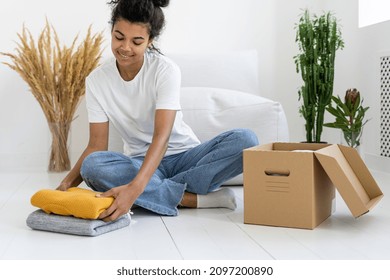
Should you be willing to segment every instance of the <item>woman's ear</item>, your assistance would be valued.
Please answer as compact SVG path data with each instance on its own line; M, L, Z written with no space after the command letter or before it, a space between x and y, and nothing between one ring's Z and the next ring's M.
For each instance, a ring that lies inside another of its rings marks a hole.
M150 39L148 43L148 48L151 48L153 43L153 39Z

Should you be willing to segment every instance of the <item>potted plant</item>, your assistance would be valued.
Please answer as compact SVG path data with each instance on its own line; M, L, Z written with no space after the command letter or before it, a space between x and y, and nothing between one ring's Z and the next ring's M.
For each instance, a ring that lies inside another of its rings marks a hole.
M85 77L96 67L101 56L101 44L103 40L103 33L93 35L90 27L85 38L78 47L76 46L77 36L70 47L60 46L58 35L46 19L46 24L36 43L28 29L24 26L21 34L17 34L20 41L17 45L16 54L6 53L0 53L1 54L10 58L12 63L2 62L18 73L29 86L32 93L40 105L47 120L52 137L52 141L49 165L49 171L61 172L70 169L70 162L68 152L67 141L71 123L74 118L74 114L81 98L85 92Z
M363 100L360 96L360 92L356 89L347 89L344 100L343 102L340 97L333 96L332 100L335 104L334 108L331 102L326 109L329 113L335 117L335 121L332 123L325 123L324 126L328 127L341 129L344 138L347 145L354 148L358 148L361 143L361 138L363 130L363 126L367 123L368 120L364 120L366 111L370 108L368 107L363 107Z
M344 47L344 43L341 36L341 32L336 18L330 12L329 11L318 17L315 14L312 18L309 11L305 10L296 27L296 39L300 53L294 57L297 73L301 74L303 84L298 92L299 96L299 100L303 100L299 111L305 120L306 142L321 142L321 136L323 129L325 109L330 102L333 94L334 75L336 51Z

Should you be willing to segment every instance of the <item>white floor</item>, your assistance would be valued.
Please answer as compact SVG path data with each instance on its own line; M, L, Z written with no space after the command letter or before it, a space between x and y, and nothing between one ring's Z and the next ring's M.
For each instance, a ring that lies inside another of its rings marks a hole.
M27 227L25 221L28 214L37 209L30 205L29 199L38 190L44 188L54 188L65 174L33 173L0 173L0 208L1 212L0 235L0 260L48 260L76 259L147 260L196 260L213 259L226 260L230 259L293 260L390 260L390 200L386 194L390 187L390 174L372 172L385 195L378 205L369 213L358 219L353 218L343 200L337 195L335 213L314 230L308 230L248 225L243 223L243 187L232 187L238 198L238 209L234 211L223 209L182 209L178 217L162 217L141 209L136 209L129 227L95 237L84 237L36 231Z

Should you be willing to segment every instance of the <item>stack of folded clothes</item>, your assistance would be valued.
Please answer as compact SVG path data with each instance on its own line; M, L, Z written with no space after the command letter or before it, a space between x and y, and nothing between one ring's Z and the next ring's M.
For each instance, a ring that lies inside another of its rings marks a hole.
M41 209L33 212L29 215L26 222L31 229L71 234L89 236L95 236L128 226L131 220L130 214L124 215L112 222L106 222L97 219L100 214L111 205L114 199L111 197L96 197L97 192L90 190L79 188L71 188L66 191L53 190L47 189L41 190L34 194L31 199L31 204Z

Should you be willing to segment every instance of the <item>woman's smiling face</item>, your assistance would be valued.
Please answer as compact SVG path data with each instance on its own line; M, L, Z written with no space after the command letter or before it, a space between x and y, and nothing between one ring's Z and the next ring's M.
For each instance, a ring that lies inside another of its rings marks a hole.
M120 71L123 70L127 72L131 72L138 71L141 67L143 63L144 54L151 42L149 35L149 31L147 25L138 23L132 23L126 20L120 19L115 24L112 29L111 38L111 48L114 55L117 61L118 66Z

